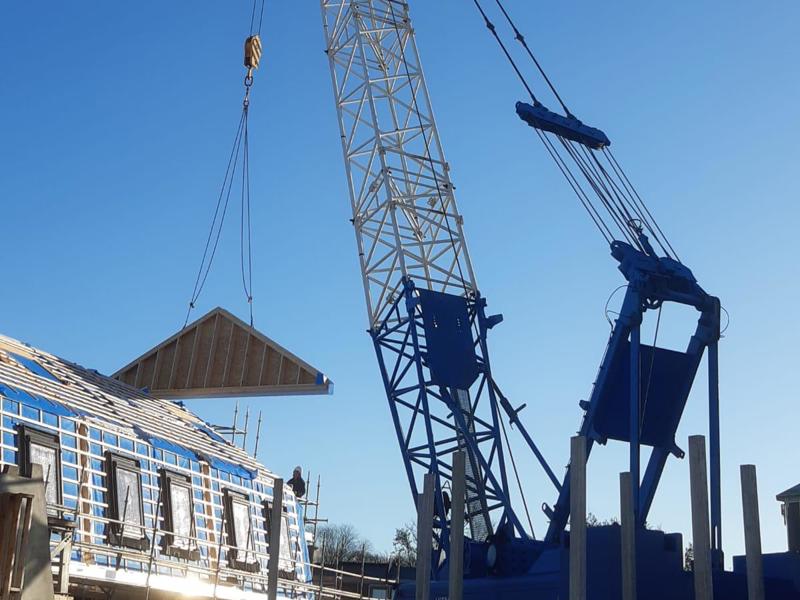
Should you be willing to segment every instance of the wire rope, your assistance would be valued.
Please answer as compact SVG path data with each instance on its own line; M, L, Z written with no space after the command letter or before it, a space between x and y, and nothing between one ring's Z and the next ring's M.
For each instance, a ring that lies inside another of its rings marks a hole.
M519 492L526 515L527 520L529 525L532 538L535 538L535 533L532 522L525 495L523 491L521 482L513 453L502 416L498 414L498 418L508 451Z
M253 82L252 71L257 65L260 54L260 44L257 37L260 33L263 19L265 0L261 0L258 28L254 37L255 18L258 0L254 0L250 18L250 36L247 41L246 48L252 41L256 44L258 54L253 62L249 63L247 50L245 65L249 67L244 82L245 89L241 113L222 183L217 199L211 223L190 298L183 327L187 327L191 313L205 286L216 256L238 168L241 167L241 186L240 195L241 205L240 228L240 262L242 285L248 305L251 328L253 324L253 276L250 173L248 120L249 121L250 92Z
M184 327L188 324L189 317L205 285L218 248L232 189L232 182L235 175L241 143L242 132L245 120L245 114L243 113L239 122L223 180L209 232L187 312ZM210 243L213 237L213 245Z
M657 349L656 347L661 319L663 305L659 306L656 325L654 335L650 364L649 368L647 385L645 389L640 415L639 431L641 436L643 428L645 413L649 396L650 387L652 382L654 363Z
M518 29L500 0L495 0L502 13L515 33L515 37L524 48L554 95L562 107L565 113L569 117L574 118L563 100L548 76L530 49L523 35Z
M558 134L549 132L560 142L560 147L553 144L547 132L534 127L551 157L607 242L616 238L608 224L573 172L570 164L579 170L582 178L597 198L623 239L641 251L647 253L653 252L652 246L641 236L645 231L665 255L680 262L678 255L634 186L608 147L594 149ZM575 118L537 58L501 0L494 1L524 50L559 103L568 118ZM532 87L517 63L479 0L473 0L474 5L518 78L537 106L541 105L534 93ZM605 156L607 167L601 160Z

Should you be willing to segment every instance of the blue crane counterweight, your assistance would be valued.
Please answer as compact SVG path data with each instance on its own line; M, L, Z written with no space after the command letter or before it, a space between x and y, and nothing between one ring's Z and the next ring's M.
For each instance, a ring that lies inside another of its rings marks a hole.
M533 105L521 101L516 103L516 111L519 117L529 125L537 129L555 134L593 149L600 149L611 145L610 141L604 132L599 129L588 126L573 116L563 116L548 109L541 103Z

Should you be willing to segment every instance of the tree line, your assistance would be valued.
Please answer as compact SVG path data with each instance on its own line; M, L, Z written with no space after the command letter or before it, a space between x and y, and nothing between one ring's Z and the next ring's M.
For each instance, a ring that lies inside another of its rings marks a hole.
M376 550L371 542L362 536L352 524L328 524L318 527L314 543L315 551L314 562L321 563L331 566L345 562L376 562L387 563L391 562L405 566L411 566L415 564L417 543L416 528L414 524L408 523L396 529L392 545L392 550L388 552Z

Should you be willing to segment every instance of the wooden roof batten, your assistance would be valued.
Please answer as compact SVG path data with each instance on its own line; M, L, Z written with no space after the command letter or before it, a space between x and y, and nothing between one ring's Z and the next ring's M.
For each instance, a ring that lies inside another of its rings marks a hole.
M315 395L332 393L333 382L321 372L223 308L217 307L173 335L113 374L113 378L137 388L147 388L149 392L159 397L175 399L281 396L290 395Z

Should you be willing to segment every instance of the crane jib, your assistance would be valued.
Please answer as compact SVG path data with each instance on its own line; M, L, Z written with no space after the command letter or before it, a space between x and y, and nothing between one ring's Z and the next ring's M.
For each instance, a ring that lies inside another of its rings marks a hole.
M553 112L548 109L542 104L532 105L522 102L516 102L516 111L519 117L532 127L543 131L547 131L594 149L600 149L611 145L610 141L604 132L599 129L585 125L579 120L573 117L566 117Z

